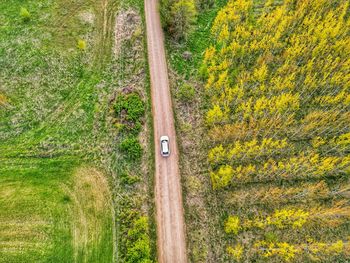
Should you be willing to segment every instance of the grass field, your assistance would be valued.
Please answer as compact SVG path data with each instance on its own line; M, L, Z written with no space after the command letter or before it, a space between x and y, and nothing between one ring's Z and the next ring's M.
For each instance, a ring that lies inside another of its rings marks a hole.
M113 160L113 143L115 135L109 124L109 101L113 88L113 80L119 76L111 73L110 64L112 49L113 15L117 7L117 1L29 1L9 0L0 2L0 194L0 262L111 262L115 254L115 245L114 216L112 198L107 179ZM22 8L28 10L26 15ZM79 39L81 44L78 49Z
M34 159L17 160L13 164L6 163L6 168L1 167L1 194L0 205L1 209L0 226L0 232L1 262L101 262L111 262L113 257L113 225L111 196L107 182L103 175L91 167L75 168L79 163L72 158L68 159L63 159L46 160Z
M150 105L142 11L143 2L126 0L22 1L8 1L0 3L0 131L0 262L133 262L145 260L152 262L155 256L155 230L152 218L152 165L153 151L150 145L151 127ZM145 114L136 120L139 128L122 130L121 116L117 116L113 105L120 96L127 96L127 92L133 92L144 102ZM141 150L136 161L122 146L132 137L136 148Z

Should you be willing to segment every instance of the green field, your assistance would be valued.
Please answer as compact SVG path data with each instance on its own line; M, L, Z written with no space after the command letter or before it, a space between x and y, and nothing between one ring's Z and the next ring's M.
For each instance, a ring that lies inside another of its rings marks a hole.
M107 177L113 162L113 139L115 135L109 125L109 107L108 103L113 81L117 74L110 74L111 39L113 29L111 12L115 11L117 6L115 2L99 1L31 1L8 0L0 2L0 201L0 262L111 262L115 256L115 245L114 216L111 193Z
M0 262L136 262L144 260L152 261L155 256L155 236L154 222L148 217L152 213L152 152L149 144L151 136L150 106L146 57L143 24L143 3L128 0L110 1L57 0L33 1L8 0L0 2L0 212ZM130 91L132 101L138 101L138 114L130 116L134 106L128 102ZM122 108L116 110L116 104Z
M38 158L29 158L25 160L17 159L6 163L6 168L1 168L0 230L1 262L102 262L111 262L113 258L113 214L111 198L107 183L103 175L93 168L83 167L76 170L71 170L80 164L73 158L59 158L51 160L42 160Z

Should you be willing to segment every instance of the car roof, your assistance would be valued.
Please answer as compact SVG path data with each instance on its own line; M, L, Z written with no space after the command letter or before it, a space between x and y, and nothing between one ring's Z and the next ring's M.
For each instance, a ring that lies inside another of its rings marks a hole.
M169 152L168 145L167 141L163 140L165 141L162 140L162 151L165 152Z

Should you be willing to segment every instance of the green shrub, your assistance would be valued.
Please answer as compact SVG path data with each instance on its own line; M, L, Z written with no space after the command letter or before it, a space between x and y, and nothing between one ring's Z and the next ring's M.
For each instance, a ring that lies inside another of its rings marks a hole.
M141 159L142 153L142 148L137 138L135 137L131 137L124 139L120 144L120 150L124 153L127 158L127 159L136 161Z
M142 124L138 121L137 121L132 125L127 126L127 130L131 136L132 135L137 136L140 132L142 128Z
M217 172L211 172L211 178L214 190L215 189L219 189L228 186L232 179L234 174L234 172L233 168L229 165L222 165Z
M215 3L215 0L196 0L196 3L198 10L203 10L208 9L213 7Z
M71 200L70 196L66 195L64 195L62 199L62 202L65 203L69 203Z
M188 102L192 101L195 95L195 90L192 86L185 83L179 89L177 95L178 99L184 102Z
M125 185L132 185L137 182L141 180L140 179L138 176L131 175L126 171L122 171L124 172L120 173L119 178L120 176L121 182Z
M128 95L121 95L117 97L116 103L114 106L115 112L117 116L121 116L123 112L124 110L126 114L124 117L126 121L131 121L135 122L139 121L140 118L143 117L145 110L145 106L139 95L135 93L132 93Z
M278 238L276 234L273 232L270 231L266 233L265 234L264 236L266 241L269 242L273 243L274 242L278 242Z
M206 64L202 64L199 69L198 73L199 77L203 80L206 80L209 76L208 69Z
M31 14L30 13L26 8L22 7L21 7L20 11L20 15L22 19L23 22L29 22L31 18Z
M134 263L138 262L143 263L149 263L153 262L150 259L151 252L149 243L149 239L147 235L144 235L143 238L140 238L131 244L131 247L128 248L127 255L127 262L130 263Z
M148 218L144 216L141 216L134 221L133 226L128 232L127 251L127 258L126 262L131 263L139 262L146 263L151 263L151 255L150 242L148 232L149 232L148 227Z
M130 122L124 124L118 123L114 124L114 126L117 130L120 133L125 134L129 136L137 136L140 132L142 128L142 124L138 121L136 123Z

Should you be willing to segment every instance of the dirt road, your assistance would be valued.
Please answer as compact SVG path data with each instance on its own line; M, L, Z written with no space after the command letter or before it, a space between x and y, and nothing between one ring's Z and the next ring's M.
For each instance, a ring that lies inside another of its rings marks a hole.
M170 92L167 67L164 48L164 38L161 26L157 0L145 0L145 8L147 31L147 36L149 63L151 79L152 106L154 125L155 158L156 166L155 194L156 202L158 259L160 263L183 263L187 261L184 222L182 197L178 161L178 151L176 143L176 137L173 112ZM159 140L161 135L167 135L170 139L170 149L171 153L169 157L165 158L160 155L160 142Z

